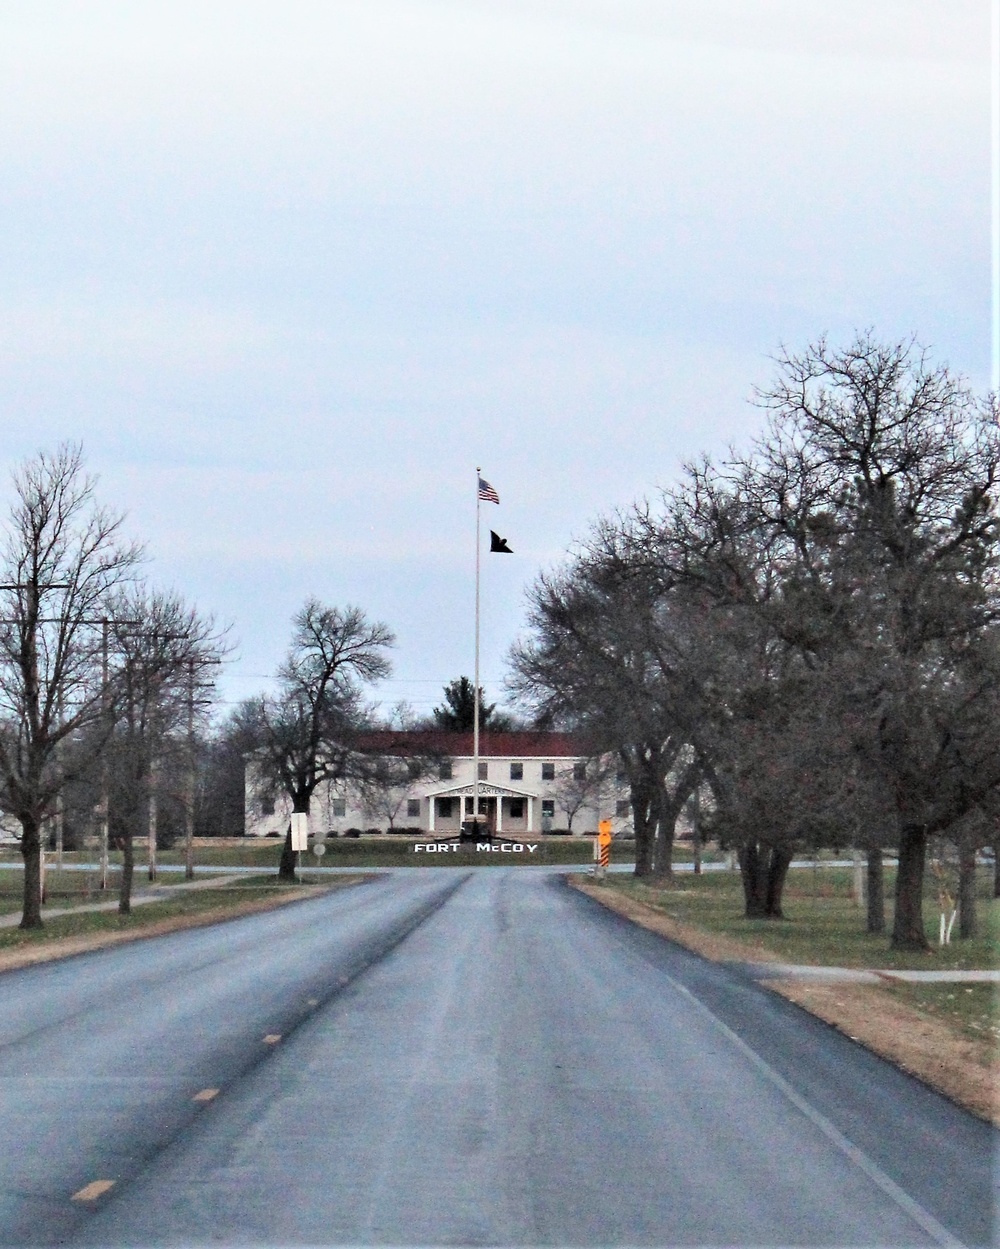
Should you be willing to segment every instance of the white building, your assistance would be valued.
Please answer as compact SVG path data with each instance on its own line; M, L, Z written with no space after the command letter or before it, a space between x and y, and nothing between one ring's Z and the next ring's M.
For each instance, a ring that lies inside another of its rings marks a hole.
M582 743L567 733L522 732L480 734L479 786L480 811L494 834L515 838L541 832L569 830L575 835L596 834L598 819L611 818L615 835L620 835L631 823L627 786L608 759L598 760L583 753ZM474 769L473 734L430 731L372 733L361 744L365 752L387 760L387 782L366 790L348 781L320 785L310 807L310 827L341 837L351 830L418 830L422 835L456 836L463 820L473 815ZM291 809L289 799L262 800L257 794L251 764L247 768L246 829L248 836L283 835Z

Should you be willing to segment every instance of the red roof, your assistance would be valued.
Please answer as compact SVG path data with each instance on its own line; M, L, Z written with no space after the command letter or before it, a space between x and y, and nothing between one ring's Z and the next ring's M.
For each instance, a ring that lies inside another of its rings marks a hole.
M480 757L547 758L582 757L588 754L584 741L570 733L533 731L495 732L484 730L480 733ZM473 757L473 733L432 730L384 731L364 735L360 743L363 749L396 754L404 754L431 751L453 757Z

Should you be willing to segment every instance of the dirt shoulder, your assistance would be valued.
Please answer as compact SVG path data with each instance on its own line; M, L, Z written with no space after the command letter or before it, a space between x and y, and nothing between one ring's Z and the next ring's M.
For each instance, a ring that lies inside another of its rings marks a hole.
M0 973L96 950L109 946L155 937L178 931L217 924L252 914L264 912L321 895L349 885L361 883L366 877L360 876L331 885L306 886L296 890L219 906L185 915L173 915L122 931L102 931L53 939L19 948L0 951Z
M823 984L776 978L759 982L923 1081L978 1116L1000 1126L1000 1064L993 1044L960 1035L943 1021L895 998L890 991L877 985ZM585 879L569 877L569 884L609 909L713 962L780 963L778 956L676 920L639 901Z

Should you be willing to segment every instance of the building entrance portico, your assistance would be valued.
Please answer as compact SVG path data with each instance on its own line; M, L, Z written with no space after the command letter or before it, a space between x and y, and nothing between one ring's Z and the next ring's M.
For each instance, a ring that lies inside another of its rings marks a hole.
M534 794L482 781L478 785L480 814L485 814L490 831L500 833L507 827L508 831L532 833L534 825ZM443 787L428 793L428 832L438 831L436 817L443 799L450 811L458 807L458 822L473 815L474 787L471 782L462 785ZM450 816L450 822L454 822L454 816Z

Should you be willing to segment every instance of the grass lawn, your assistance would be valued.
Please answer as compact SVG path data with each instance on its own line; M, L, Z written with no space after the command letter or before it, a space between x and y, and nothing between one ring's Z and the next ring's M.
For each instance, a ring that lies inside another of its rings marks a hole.
M939 1018L971 1039L981 1041L993 1039L994 1043L1000 1041L1000 994L996 985L980 984L967 985L959 983L925 984L886 984L883 989L908 1004Z
M98 889L98 872L60 871L51 866L46 868L46 906L53 907L73 906L117 898L122 873L117 863L109 869L108 888L105 892ZM0 867L0 915L21 911L23 899L24 870ZM150 886L144 865L136 867L133 879L133 892L138 893ZM183 874L171 873L154 882L157 889L183 883ZM211 879L211 874L199 873L197 880Z
M23 931L17 928L0 929L0 950L11 950L44 943L67 937L76 937L108 932L114 933L136 931L175 917L196 916L203 913L236 910L250 903L299 892L299 885L279 884L273 876L243 878L236 884L206 890L179 892L165 900L138 906L130 916L121 916L115 911L81 913L46 919L42 930ZM345 876L323 883L331 888L347 887L357 879Z
M954 938L949 946L937 946L938 913L936 899L928 887L924 909L931 952L924 955L890 951L888 935L869 935L865 930L865 912L854 905L850 893L852 872L848 869L825 868L817 872L808 868L790 870L785 888L782 921L745 919L739 872L718 872L697 876L679 874L673 887L663 889L646 886L629 877L611 876L606 884L659 909L675 919L732 938L791 963L896 969L966 969L1000 967L1000 900L992 900L992 869L981 868L977 883L980 936L965 942ZM887 927L891 931L894 869L886 867Z

